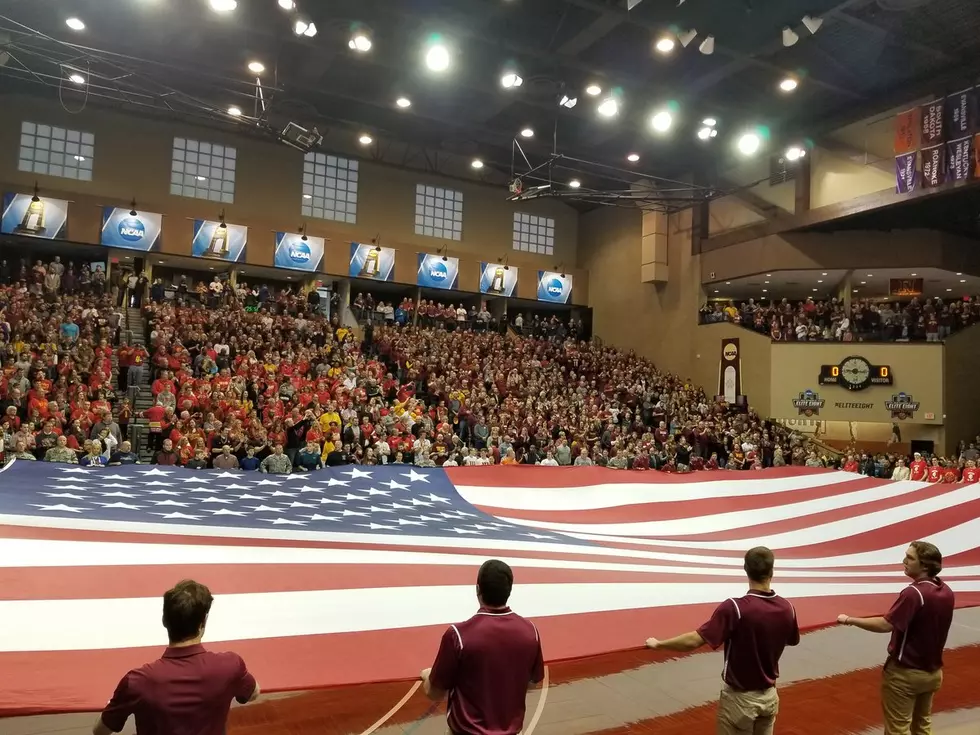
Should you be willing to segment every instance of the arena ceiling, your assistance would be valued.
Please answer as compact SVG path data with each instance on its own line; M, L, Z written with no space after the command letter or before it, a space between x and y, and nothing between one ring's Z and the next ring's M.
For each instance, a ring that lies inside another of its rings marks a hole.
M290 120L354 142L366 132L377 157L394 144L486 161L485 170L468 172L478 177L509 172L515 136L526 127L536 134L523 142L532 161L547 155L556 140L561 153L667 177L700 170L707 176L731 155L740 132L758 125L772 134L772 146L803 137L816 139L841 125L931 91L949 91L972 82L980 67L980 3L969 0L451 0L238 0L236 9L218 13L211 4L233 6L232 0L0 0L0 91L28 92L61 99L70 110L85 104L114 104L142 114L192 119L257 131L256 121L278 127ZM438 75L425 67L425 46L437 37L450 50L451 67ZM373 44L365 54L348 47L355 28L364 31ZM651 126L652 115L665 109L672 112L670 131L658 133ZM717 119L717 137L700 140L696 134L706 117ZM611 96L618 101L618 115L601 117L596 108ZM501 75L509 69L524 79L521 87L502 88ZM294 33L296 20L315 23L314 37ZM255 104L257 75L268 107L264 115ZM674 40L674 50L664 55L655 46L664 36ZM794 92L782 92L778 85L789 77L799 82ZM261 76L246 69L253 60L266 66ZM66 27L68 17L83 21L83 31ZM558 105L565 96L578 100L572 109ZM74 72L86 78L81 86L67 81ZM412 100L405 110L395 105L400 95ZM603 89L596 97L585 92L591 84ZM232 105L244 112L240 117L228 116Z

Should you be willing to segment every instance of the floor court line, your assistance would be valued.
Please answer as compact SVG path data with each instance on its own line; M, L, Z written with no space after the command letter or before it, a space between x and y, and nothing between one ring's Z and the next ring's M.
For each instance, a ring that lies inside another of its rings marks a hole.
M422 683L421 680L415 682L412 686L399 702L392 707L389 711L364 731L361 735L370 735L375 732L381 727L403 707L407 703L420 687Z
M540 719L547 699L547 695L549 687L549 669L546 665L544 668L544 676L542 683L541 694L537 706L530 722L522 735L532 735Z

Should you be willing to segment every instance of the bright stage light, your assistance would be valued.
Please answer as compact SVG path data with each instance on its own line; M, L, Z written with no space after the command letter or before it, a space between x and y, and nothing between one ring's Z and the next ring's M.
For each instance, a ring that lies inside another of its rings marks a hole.
M239 117L242 115L242 111L239 107L235 106L230 106L227 111L230 116L235 117Z
M484 163L479 159L474 159L471 163L471 168L478 170L484 168Z
M627 160L632 163L636 163L640 160L640 156L636 153L632 153L627 156Z
M655 131L662 133L668 131L672 125L673 119L671 113L665 110L663 110L656 113L651 119L651 125Z
M425 58L427 67L432 71L437 72L442 72L448 69L451 62L449 50L443 44L437 43L427 49Z
M581 184L581 182L577 179L573 179L568 182L569 187L575 189L580 188Z
M405 109L410 107L412 103L407 97L399 97L396 101L396 105L401 108Z
M785 153L786 160L793 162L805 157L806 153L805 149L800 146L795 145L788 148Z
M798 86L798 82L795 78L787 77L780 82L779 85L780 90L784 92L791 92L795 90Z
M71 17L65 20L67 26L71 29L77 31L81 31L85 29L85 25L83 21L76 17Z
M598 106L597 110L600 115L604 117L613 117L619 112L619 102L614 98L611 97L606 99Z
M737 145L739 151L744 155L749 156L755 154L761 146L761 139L759 135L755 133L744 133L739 139Z
M673 38L668 36L661 37L656 43L655 47L658 52L662 54L670 54L674 49L676 44Z
M217 12L229 12L235 10L237 7L237 0L210 0L210 7Z
M365 53L371 50L373 43L370 37L363 32L356 32L349 41L349 49L362 53Z
M534 135L534 130L528 127L521 130L520 135L525 138L532 138Z
M515 88L522 86L524 80L520 75L512 71L507 71L501 77L501 86L506 89Z
M367 134L362 134L358 139L361 145L369 145L373 142L373 138Z
M596 84L591 84L585 88L585 92L590 96L597 96L602 93L602 88Z

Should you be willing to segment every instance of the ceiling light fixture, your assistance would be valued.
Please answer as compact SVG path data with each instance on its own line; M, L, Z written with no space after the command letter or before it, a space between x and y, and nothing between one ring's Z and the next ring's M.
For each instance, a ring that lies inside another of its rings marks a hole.
M808 15L806 15L801 19L803 24L812 35L816 33L819 30L823 23L823 19L819 17L815 17Z
M573 179L568 182L568 186L571 188L576 189L580 188L581 184L581 182L577 179Z
M478 170L484 168L484 163L479 159L474 159L471 163L471 167Z
M915 277L918 275L915 273L911 273L910 275L911 277Z
M665 109L655 113L651 119L651 125L655 131L662 133L667 132L671 127L673 120L671 113Z
M672 37L664 36L656 41L655 47L658 52L665 55L671 53L675 47L675 41Z
M784 156L787 161L793 162L797 161L806 156L806 149L798 145L793 145L788 148L785 153Z
M86 26L82 20L76 17L71 17L66 19L65 24L71 29L76 31L80 31L84 30Z
M451 61L450 53L447 47L440 43L436 43L428 47L425 57L426 66L433 72L441 72L445 71L449 68Z
M217 12L229 12L235 10L238 4L236 0L210 0L210 7Z
M69 75L68 79L75 84L79 85L83 85L86 81L85 77L81 73L74 72Z
M396 105L400 108L406 109L410 107L412 103L407 97L399 97L396 101Z
M631 153L627 156L627 160L632 163L634 163L639 162L640 158L639 154L635 153Z
M295 9L295 4L294 0L278 0L279 6L285 10L290 11Z
M227 111L230 116L235 117L239 117L242 115L242 111L239 107L235 106L230 106Z
M206 181L206 179L204 176L198 175L196 176L196 180L201 181Z
M602 93L602 88L596 84L591 84L585 88L585 92L590 96L597 96Z
M686 31L678 33L677 37L685 49L698 35L696 29L693 28Z
M706 126L699 129L697 133L697 137L702 140L707 140L712 137L713 129Z
M597 109L598 113L602 116L608 118L617 115L619 108L619 103L615 98L609 97L602 101Z
M299 36L312 37L316 36L317 30L315 23L305 19L300 18L295 21L293 28L295 35Z
M367 134L363 134L359 136L359 143L363 145L369 145L373 142L373 138Z
M782 42L784 47L791 47L799 41L799 36L788 25L782 29Z
M534 136L534 132L532 128L526 127L520 131L520 135L525 138L531 138Z
M262 74L265 70L264 64L259 61L253 61L248 64L248 69L253 73L258 74Z
M702 124L708 127L714 127L718 124L716 118L710 117L706 117L708 118L703 119Z
M715 40L713 35L708 35L702 42L699 46L699 51L704 55L709 55L713 54L715 45Z
M505 71L501 77L501 86L506 89L517 88L523 85L523 79L516 71Z
M373 46L373 40L363 31L356 31L349 41L349 48L354 51L361 53L365 53L371 50Z
M573 97L569 97L568 95L563 95L559 103L563 107L570 109L574 108L577 104L577 98Z
M779 85L779 89L784 92L788 93L796 90L798 86L798 82L795 78L791 77L787 77L780 81Z
M755 133L745 133L738 139L737 146L740 153L747 156L755 154L761 146L761 139L759 135Z

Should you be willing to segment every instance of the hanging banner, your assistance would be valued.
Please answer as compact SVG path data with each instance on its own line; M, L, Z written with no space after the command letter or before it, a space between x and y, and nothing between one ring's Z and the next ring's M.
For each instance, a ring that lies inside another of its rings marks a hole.
M103 207L103 223L99 242L104 246L131 249L146 252L159 250L161 246L162 215L157 213L140 212L123 208Z
M946 144L946 181L965 181L971 178L973 165L973 138L968 136L961 139L952 141Z
M918 172L916 164L918 153L914 151L900 155L895 157L896 177L896 189L897 193L905 194L913 191L917 188L918 178Z
M317 237L310 237L300 233L293 233L277 232L274 263L275 267L314 272L318 271L323 258L325 239Z
M922 182L924 188L930 188L938 186L944 182L945 170L945 145L941 144L931 147L922 149Z
M550 271L540 270L538 274L537 300L542 301L565 304L570 302L573 286L573 279L571 275Z
M425 288L456 289L458 284L458 258L437 255L418 253L418 264L417 285Z
M974 162L973 171L974 178L980 179L980 134L973 135L973 156Z
M919 126L919 109L915 108L899 114L896 119L896 124L894 146L894 153L897 155L907 153L918 149Z
M43 239L60 239L66 237L68 201L24 194L6 193L3 200L3 213L0 222L0 232Z
M939 100L921 106L921 130L920 145L924 147L938 143L943 140L944 132L944 100Z
M396 250L390 248L351 242L351 255L349 267L349 277L364 278L383 281L393 281Z
M955 140L973 133L976 127L976 88L971 88L948 96L946 100L945 119L947 127L947 140Z
M518 277L518 267L493 263L481 262L480 292L484 294L512 297L515 293Z
M227 224L215 221L196 220L194 224L194 235L192 243L192 256L235 262L240 262L244 260L248 233L248 227L239 225Z

